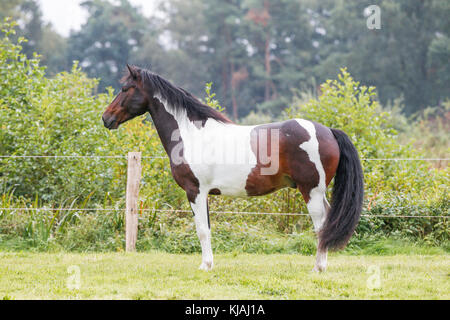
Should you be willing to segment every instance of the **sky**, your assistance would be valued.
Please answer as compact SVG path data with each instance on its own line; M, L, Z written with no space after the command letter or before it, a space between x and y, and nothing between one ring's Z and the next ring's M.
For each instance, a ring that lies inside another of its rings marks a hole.
M46 22L51 22L55 30L63 36L69 36L71 30L79 30L81 25L86 21L87 13L80 7L80 3L86 0L37 0L40 4L43 15L43 20ZM161 0L129 0L132 5L137 6L141 6L143 14L150 17L153 13L156 6Z

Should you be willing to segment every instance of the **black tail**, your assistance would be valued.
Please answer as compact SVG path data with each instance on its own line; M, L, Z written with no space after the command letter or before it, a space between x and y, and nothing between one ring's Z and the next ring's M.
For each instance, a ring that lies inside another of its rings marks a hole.
M340 159L335 177L330 211L329 211L325 222L319 234L319 249L323 250L328 249L334 250L342 248L346 245L354 231L359 221L362 208L364 188L363 173L357 151L349 138L343 131L335 129L330 129L337 141L340 151Z

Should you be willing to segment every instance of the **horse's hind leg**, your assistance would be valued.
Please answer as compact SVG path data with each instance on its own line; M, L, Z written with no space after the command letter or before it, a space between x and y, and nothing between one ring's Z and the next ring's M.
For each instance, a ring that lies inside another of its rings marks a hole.
M312 219L314 227L314 230L317 235L321 229L324 223L325 219L330 207L323 191L313 189L310 193L308 198L307 205L308 211ZM318 243L315 266L313 270L317 272L321 271L325 271L327 264L327 250L320 250L319 247L319 243Z

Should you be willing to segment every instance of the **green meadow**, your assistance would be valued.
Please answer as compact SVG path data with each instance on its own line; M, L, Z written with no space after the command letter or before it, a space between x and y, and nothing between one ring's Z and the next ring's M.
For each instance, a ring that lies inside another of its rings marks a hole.
M163 299L366 299L450 299L449 274L449 256L444 254L424 255L415 254L379 256L365 255L331 254L329 258L329 269L324 273L312 272L314 257L294 254L277 254L263 255L236 253L219 254L215 256L215 268L209 272L198 270L201 258L199 254L171 254L154 251L146 253L54 253L8 252L0 253L0 299Z

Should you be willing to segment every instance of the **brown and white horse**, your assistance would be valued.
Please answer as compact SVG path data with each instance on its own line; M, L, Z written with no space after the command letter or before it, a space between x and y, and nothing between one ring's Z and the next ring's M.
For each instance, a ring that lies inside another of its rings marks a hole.
M202 248L202 262L199 269L210 270L213 266L213 259L207 194L239 196L255 196L267 194L285 187L298 188L304 198L318 237L318 248L314 271L324 271L327 263L327 250L341 248L346 245L359 220L363 199L363 176L357 151L346 134L340 130L328 128L318 123L302 119L295 119L274 123L252 126L242 126L233 123L222 114L207 106L181 88L175 86L161 77L147 70L128 65L128 74L123 80L122 90L104 112L102 119L107 129L116 129L121 124L137 116L149 112L170 161L172 175L180 187L184 189L193 212L197 232ZM325 196L326 188L335 177L331 208Z

